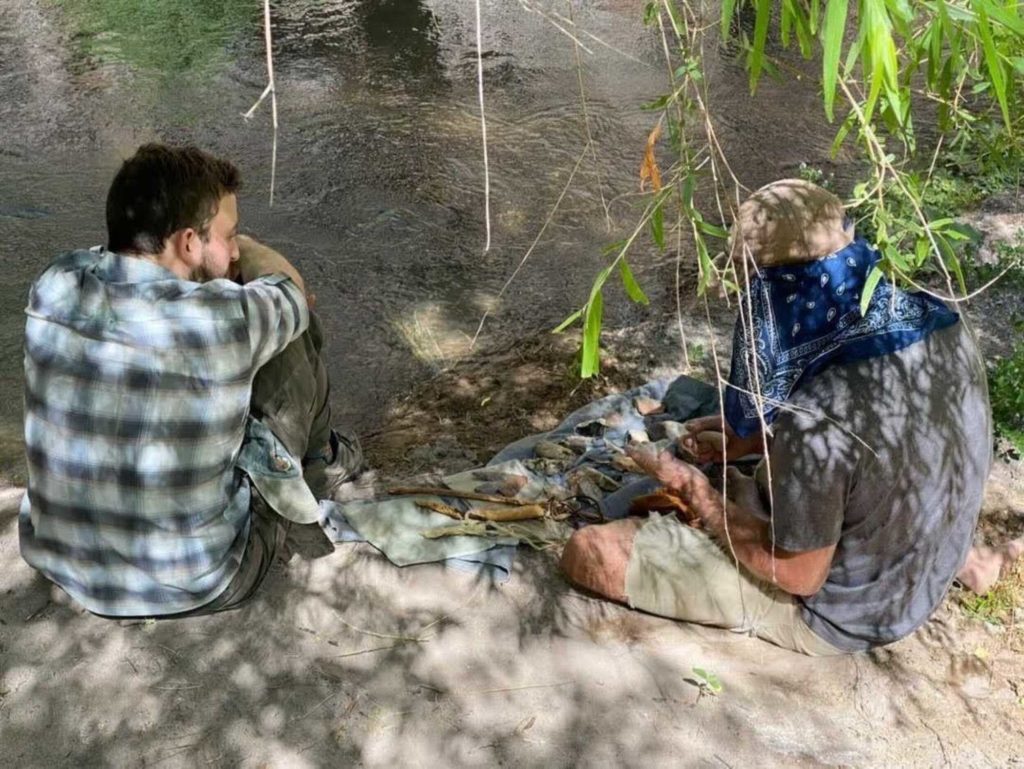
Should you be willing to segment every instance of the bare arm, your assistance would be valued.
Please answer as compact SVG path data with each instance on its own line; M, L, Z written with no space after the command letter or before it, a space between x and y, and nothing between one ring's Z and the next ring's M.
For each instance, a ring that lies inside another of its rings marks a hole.
M706 529L722 542L731 542L736 558L756 576L794 595L809 596L817 592L827 577L836 545L803 552L790 552L772 546L771 528L769 523L749 511L760 506L756 482L733 469L729 471L730 498L724 502L721 495L698 469L677 459L667 452L656 456L649 452L635 451L630 454L649 473L679 493L699 515Z
M283 255L271 248L247 236L238 235L239 257L237 264L238 276L243 284L263 276L280 273L286 275L305 293L304 281L299 273Z

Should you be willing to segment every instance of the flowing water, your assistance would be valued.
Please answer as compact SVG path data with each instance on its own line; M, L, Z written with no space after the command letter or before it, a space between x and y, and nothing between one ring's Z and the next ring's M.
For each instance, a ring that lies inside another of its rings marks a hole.
M243 229L277 247L296 263L314 292L329 340L329 365L338 420L365 431L379 422L382 406L431 373L467 354L483 313L492 313L479 338L482 346L553 326L584 302L594 273L607 261L601 250L635 223L639 208L637 169L654 116L639 107L666 89L660 42L642 25L639 1L481 0L491 190L492 248L484 253L484 173L477 94L475 5L467 0L282 0L271 4L280 125L274 203L270 207L271 135L269 100L247 122L241 116L258 98L266 82L261 3L256 0L162 0L0 0L0 243L6 275L0 307L0 466L16 479L20 468L22 311L29 283L61 251L105 242L104 198L116 167L141 143L155 139L196 144L239 164L245 185L240 202ZM738 110L722 128L730 137L753 129L762 137L747 150L750 170L823 157L826 140L808 156L790 148L769 159L766 127L748 110ZM655 304L668 304L670 258L644 260L638 271ZM503 297L498 293L538 234L578 164L572 183L532 255ZM607 323L613 325L637 314L616 285L608 293ZM746 89L741 71L726 88L737 95ZM585 48L576 49L568 30L574 29Z

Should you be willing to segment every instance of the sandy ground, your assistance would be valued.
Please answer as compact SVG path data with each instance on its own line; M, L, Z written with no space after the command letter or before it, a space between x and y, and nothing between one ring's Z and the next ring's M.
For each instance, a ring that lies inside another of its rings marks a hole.
M168 622L114 622L95 618L58 599L18 555L16 514L21 489L0 488L0 767L307 767L334 766L1013 767L1024 763L1024 666L1020 628L988 625L966 615L955 593L932 622L907 640L870 654L814 661L751 639L635 613L574 592L557 574L554 554L521 551L511 581L498 587L434 565L397 570L367 545L330 546L314 527L294 531L289 550L251 606L229 614ZM346 246L379 242L389 246L333 266L314 250L305 263L366 328L364 366L335 366L377 411L377 392L393 392L432 367L408 365L409 348L382 344L384 319L430 314L403 295L439 294L482 260L461 246L476 230L439 216L429 195L394 201L377 191L419 185L439 192L443 212L476 217L477 199L457 189L477 172L458 175L459 144L415 144L392 112L360 114L359 90L333 100L316 89L333 70L317 65L315 76L293 71L283 106L284 134L306 125L310 139L283 143L282 168L310 170L283 177L285 214L273 214L252 201L249 216L289 243L318 243L304 223L309 210L344 212L344 227L325 228ZM575 227L559 231L552 264L521 293L510 347L481 351L411 390L365 438L368 456L382 478L473 467L510 440L550 427L585 401L682 368L674 319L654 319L634 307L622 314L624 329L610 333L602 378L581 385L573 370L573 339L523 338L522 330L557 322L567 305L550 286L591 272L564 256L583 231ZM5 221L9 270L15 271L6 327L21 328L23 288L37 271L24 254L56 252L98 227L94 202L113 156L168 127L133 100L111 69L75 75L43 4L0 0L0 62L7 66L0 109L7 134L30 160L64 146L77 157L53 165L69 169L60 179L12 153L3 171L19 205L63 199L60 215ZM765 82L752 104L744 71L721 64L713 70L727 152L752 187L794 172L804 160L845 182L856 168L828 155L834 129L821 124L819 94ZM494 120L494 169L517 167L525 153L568 171L574 158L546 98L525 101L536 120ZM263 84L259 56L226 88L218 80L212 125L188 131L264 170L267 146L222 125L220 115L245 111ZM20 335L8 334L0 343L9 365L0 375L0 470L14 484L24 477L16 426L20 399ZM504 255L512 270L553 199L535 192L542 175L556 193L563 180L523 162L524 174L505 177L501 200L523 185L539 210L510 202L498 222L518 238ZM1018 535L1024 527L1024 475L1019 464L999 464L989 486L984 530ZM1021 306L1021 295L991 294L976 311L989 353L1013 345L1005 323ZM432 270L397 284L396 268L377 267L399 237L433 245ZM727 312L713 318L718 335L701 335L703 310L686 306L688 338L699 373L709 376L711 343L728 350ZM456 122L428 110L419 135L455 135L477 147L476 125L457 101ZM627 170L631 190L637 156L607 117L605 154ZM595 115L620 113L623 87L590 93ZM649 270L644 286L674 286L675 260L665 259ZM518 14L508 2L511 41L540 39ZM423 236L404 219L372 218L407 209L430 220ZM719 677L721 693L702 696L694 667ZM621 26L636 38L636 2L624 2ZM525 59L521 76L529 85L536 61L550 68L551 55ZM396 162L398 145L416 148L407 163ZM343 318L334 321L341 345L350 329ZM430 278L443 256L451 272ZM347 270L364 280L350 290ZM576 72L564 78L575 95ZM182 105L199 100L186 88Z
M556 554L521 551L511 581L499 586L435 565L396 569L368 545L331 546L314 526L292 531L287 557L276 565L257 600L232 614L176 621L114 622L93 617L62 601L17 557L16 510L21 491L11 488L0 499L0 672L0 765L16 767L155 766L317 767L322 766L702 766L1008 767L1024 765L1024 661L1019 628L988 625L966 615L953 594L936 617L912 637L874 653L831 659L807 659L754 639L648 616L593 599L570 588L555 571ZM367 438L370 459L393 476L475 463L507 438L549 426L575 405L626 383L640 362L611 352L603 379L582 386L571 377L564 343L542 340L486 356L430 381L390 412L389 428ZM999 463L989 484L985 518L1012 532L1024 525L1024 475L1019 464ZM694 667L713 673L722 683L719 695L701 694ZM658 332L638 331L657 349ZM635 350L627 335L611 345Z

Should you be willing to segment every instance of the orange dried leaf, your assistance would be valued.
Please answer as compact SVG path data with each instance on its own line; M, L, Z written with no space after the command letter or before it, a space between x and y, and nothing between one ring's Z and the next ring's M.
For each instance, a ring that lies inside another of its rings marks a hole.
M650 181L653 192L659 192L662 187L661 177L654 151L655 146L661 134L662 127L660 120L648 136L643 159L640 169L640 187L642 192L646 182Z

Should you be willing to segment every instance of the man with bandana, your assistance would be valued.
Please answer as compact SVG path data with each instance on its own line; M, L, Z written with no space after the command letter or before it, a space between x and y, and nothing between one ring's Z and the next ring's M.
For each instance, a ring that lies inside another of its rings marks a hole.
M561 566L571 582L611 599L658 615L740 631L808 655L831 655L865 650L895 641L914 631L934 612L968 557L991 460L991 424L984 367L964 319L931 294L903 292L883 277L875 285L865 313L861 313L861 292L869 290L879 253L853 233L837 197L807 182L785 179L758 190L740 208L732 233L732 260L748 288L739 304L731 371L722 414L692 421L678 447L693 465L668 452L632 451L634 459L680 498L693 514L695 526L671 516L628 519L577 531L565 549ZM755 477L715 466L751 454L764 455Z

